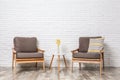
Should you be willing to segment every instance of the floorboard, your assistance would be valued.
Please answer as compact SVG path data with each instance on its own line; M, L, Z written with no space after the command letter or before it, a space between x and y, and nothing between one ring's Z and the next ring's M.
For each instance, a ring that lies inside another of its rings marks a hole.
M104 69L102 77L100 77L99 72L99 68L92 68L94 67L86 68L82 68L80 71L79 68L73 68L73 72L70 72L72 71L68 68L69 69L63 68L62 67L59 74L57 68L52 68L52 70L50 70L47 68L46 67L46 72L43 71L42 68L37 68L37 69L34 67L22 68L24 67L20 68L16 68L18 69L15 71L10 68L6 67L0 67L0 80L120 80L120 68L105 68L105 71Z

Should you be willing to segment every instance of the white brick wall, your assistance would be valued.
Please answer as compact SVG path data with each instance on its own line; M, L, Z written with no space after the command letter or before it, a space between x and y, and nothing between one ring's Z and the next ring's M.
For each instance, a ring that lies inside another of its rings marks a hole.
M120 36L119 38L120 32L120 27L119 29L120 23L119 24L120 18L120 1L118 0L0 0L0 66L11 66L12 58L11 48L13 47L13 43L12 42L14 37L17 36L36 36L38 39L39 43L39 47L46 50L45 54L46 64L49 64L49 61L51 57L51 54L56 51L56 47L55 40L59 37L62 41L61 49L62 48L64 53L66 53L67 60L70 61L71 57L71 55L70 51L74 49L78 48L78 38L81 36L96 36L100 35L105 37L105 65L108 66L120 67L120 52L119 54L120 48ZM54 62L54 67L56 64L56 62Z

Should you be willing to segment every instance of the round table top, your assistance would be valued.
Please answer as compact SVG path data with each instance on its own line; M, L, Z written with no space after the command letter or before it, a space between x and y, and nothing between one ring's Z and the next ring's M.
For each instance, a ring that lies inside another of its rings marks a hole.
M53 55L65 55L65 53L53 53Z

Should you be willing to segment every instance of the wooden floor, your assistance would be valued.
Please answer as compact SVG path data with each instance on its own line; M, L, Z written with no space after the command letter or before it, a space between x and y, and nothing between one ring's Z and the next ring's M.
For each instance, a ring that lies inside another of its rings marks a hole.
M105 69L101 78L100 79L99 72L99 68L82 68L82 70L79 70L79 68L74 68L73 74L70 70L71 69L61 68L61 70L59 74L58 74L57 70L58 72L57 68L52 68L52 71L47 68L46 71L47 72L43 72L42 68L35 69L37 68L33 67L29 67L25 68L26 67L22 68L17 68L16 74L14 71L13 72L11 68L8 68L0 67L0 80L120 80L120 68L105 68Z

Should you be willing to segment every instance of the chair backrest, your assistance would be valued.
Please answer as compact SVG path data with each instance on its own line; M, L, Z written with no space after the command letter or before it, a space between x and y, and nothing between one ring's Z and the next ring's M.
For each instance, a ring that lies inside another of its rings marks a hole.
M97 36L99 37L80 37L79 40L79 52L88 52L89 44L90 38L101 38L101 36Z
M37 41L36 37L15 37L14 40L14 47L17 52L36 52L37 50Z

